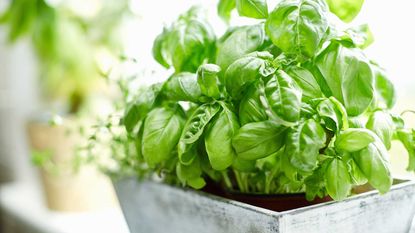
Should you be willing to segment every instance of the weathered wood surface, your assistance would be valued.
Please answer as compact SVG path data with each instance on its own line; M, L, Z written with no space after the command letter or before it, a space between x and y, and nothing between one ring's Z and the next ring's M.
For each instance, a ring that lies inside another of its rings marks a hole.
M151 182L139 182L132 178L128 178L114 183L126 220L132 233L227 233L339 233L409 233L412 219L415 212L415 183L411 181L394 186L390 192L384 195L380 195L374 191L358 195L341 202L331 202L284 212L276 212L203 193L191 190L177 188L162 184Z

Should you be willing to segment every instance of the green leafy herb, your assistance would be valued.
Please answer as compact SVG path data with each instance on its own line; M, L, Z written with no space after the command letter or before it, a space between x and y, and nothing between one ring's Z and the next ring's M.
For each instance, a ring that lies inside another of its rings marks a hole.
M354 187L368 183L381 193L387 192L393 184L387 151L391 146L392 139L401 141L409 153L408 171L415 171L415 130L405 128L404 119L390 112L396 100L394 87L379 66L365 57L363 51L374 39L365 25L344 30L328 21L328 8L323 0L281 0L269 15L266 2L261 0L220 0L218 7L219 13L225 20L229 20L230 12L236 7L240 15L255 18L265 19L265 23L229 28L222 37L210 36L208 28L193 8L182 16L155 41L155 58L166 67L173 66L172 75L163 83L151 87L131 103L123 118L138 155L142 152L145 163L138 163L159 174L165 182L185 185L200 190L208 179L227 189L248 193L273 194L305 192L308 200L328 195L335 200L343 200L355 191ZM340 14L336 7L341 3L329 0L331 10ZM216 49L212 49L212 44L216 44Z

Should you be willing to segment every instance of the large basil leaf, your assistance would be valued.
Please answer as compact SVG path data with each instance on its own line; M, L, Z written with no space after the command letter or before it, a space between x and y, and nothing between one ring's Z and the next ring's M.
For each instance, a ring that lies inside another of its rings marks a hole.
M152 51L154 59L161 65L165 67L165 68L169 68L170 67L171 59L170 55L167 51L167 43L166 43L168 36L170 32L167 28L164 28L162 33L158 35L154 41Z
M348 128L348 118L347 113L343 105L333 97L330 97L330 98L322 100L317 106L316 108L318 115L322 118L325 123L325 127L330 130L334 132L338 132L342 129L344 128Z
M248 87L248 89L246 93L242 99L239 106L239 119L241 124L244 125L251 122L258 122L268 120L268 117L261 102L260 98L263 98L265 92L264 87L262 80L259 80Z
M164 30L161 36L158 36L153 46L153 54L158 62L164 66L174 66L176 72L188 71L191 72L196 72L198 67L205 62L211 60L215 54L215 35L211 27L203 16L204 15L200 8L192 7L190 10L180 16L177 20L171 27Z
M198 78L197 79L199 85L202 93L207 96L214 98L214 99L218 99L220 96L218 73L220 72L220 67L214 64L205 64L201 66L200 66L197 73Z
M126 110L122 119L122 124L126 127L127 131L131 132L140 120L143 120L149 111L155 106L157 98L161 90L162 84L155 84L140 92L134 99L134 100L128 103Z
M390 188L392 184L392 179L390 171L390 167L387 150L381 141L378 138L375 142L371 143L364 149L360 151L353 154L353 158L357 165L368 180L369 184L375 188L381 193L386 193Z
M347 165L345 162L337 158L335 158L328 164L325 176L326 186L327 193L335 200L342 200L346 198L350 192L351 186L351 181Z
M142 144L142 152L145 160L151 168L152 167L170 158L173 150L176 146L180 137L180 134L183 128L184 122L183 110L177 105L173 109L162 107L153 109L148 115L144 123L143 139Z
M374 111L370 116L365 127L373 131L382 141L388 150L390 149L391 145L391 141L395 130L394 125L391 115L383 111Z
M340 132L336 139L335 144L336 149L343 151L350 152L355 152L363 149L367 147L370 143L375 142L375 141L378 137L371 131L367 129L355 128L350 128Z
M340 19L346 22L351 22L357 15L360 11L363 4L364 0L326 0L327 3L329 7L330 11L337 15Z
M267 18L268 14L268 8L266 0L236 0L236 7L240 16L244 16L252 18L260 19L264 19Z
M180 162L187 165L192 162L196 154L191 151L195 144L203 133L205 128L212 118L217 114L220 109L220 104L204 104L197 108L193 113L188 119L181 134L178 146L178 154Z
M223 109L220 114L215 117L215 118L210 124L206 131L205 140L205 144L207 153L211 164L213 169L218 170L223 170L231 166L236 156L236 153L232 145L232 139L238 130L239 126L238 120L236 116L227 106L223 104L222 107Z
M278 151L284 145L284 141L286 134L287 128L272 121L265 121L261 122L250 123L245 125L240 128L238 132L234 137L232 142L238 157L244 160L254 160L266 157Z
M218 14L225 22L229 22L231 17L231 13L234 8L236 7L236 3L235 0L219 0L219 2L217 6L217 10Z
M270 14L266 22L265 28L267 34L275 45L281 49L284 53L298 56L300 60L313 57L319 50L324 38L329 25L326 17L328 9L325 2L321 0L282 0Z
M262 77L272 74L275 70L271 64L272 55L267 52L257 52L245 56L237 60L229 66L225 74L225 83L227 92L235 99L240 99L244 94L245 89L252 83L258 80Z
M259 25L244 26L233 28L225 34L224 39L223 37L217 46L217 53L216 62L222 69L222 71L227 71L228 66L243 56L255 51L263 45L265 37L264 28L263 24L257 24Z
M377 107L384 108L388 108L390 109L395 105L396 101L396 91L394 86L392 82L388 79L384 70L378 66L374 64L373 63L372 67L375 77L376 102L377 106Z
M200 88L197 82L197 77L195 74L187 72L181 72L183 73L178 73L171 76L165 83L163 87L163 93L169 100L176 101L183 101L200 102L204 99Z
M314 74L319 80L319 86L326 85L330 90L322 89L326 96L333 96L344 105L349 116L356 116L361 114L368 108L372 101L374 96L374 76L369 62L363 54L357 49L344 47L337 43L332 43L318 56L315 62L317 67Z
M312 99L319 98L323 97L324 96L321 90L319 85L315 79L312 73L306 69L298 66L292 66L287 69L287 73L292 77L301 89L302 91L302 100L306 102Z
M311 172L317 165L317 158L319 154L319 150L324 147L326 139L324 130L314 119L310 119L291 129L287 135L285 151L285 155L290 156L290 163L296 168L301 171L306 172Z
M301 98L302 94L300 89L290 76L283 71L279 69L275 74L266 84L265 88L265 92L267 103L269 106L269 110L272 112L270 117L277 116L278 118L288 122L294 122L298 120L300 116L301 102Z

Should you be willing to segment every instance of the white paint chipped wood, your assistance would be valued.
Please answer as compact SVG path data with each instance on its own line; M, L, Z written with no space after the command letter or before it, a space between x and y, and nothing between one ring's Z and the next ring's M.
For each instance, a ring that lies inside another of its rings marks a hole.
M341 202L330 202L283 212L276 212L192 190L183 189L153 182L140 182L133 178L128 178L114 183L123 212L132 233L227 233L335 233L409 233L415 210L415 181L410 181L395 185L386 195L380 195L375 191L357 195Z

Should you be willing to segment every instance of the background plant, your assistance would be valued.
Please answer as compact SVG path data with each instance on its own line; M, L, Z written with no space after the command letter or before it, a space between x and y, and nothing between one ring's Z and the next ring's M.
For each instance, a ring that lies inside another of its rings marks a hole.
M51 99L65 102L66 112L76 113L85 102L86 98L97 84L100 76L97 67L97 56L103 53L112 54L118 56L122 51L118 30L123 18L129 14L128 1L100 1L100 6L96 13L86 17L70 7L70 1L61 1L53 5L44 0L12 0L7 9L0 17L0 23L5 24L9 29L8 37L10 42L14 43L21 38L28 38L31 42L38 58L40 69L40 82L46 101Z

